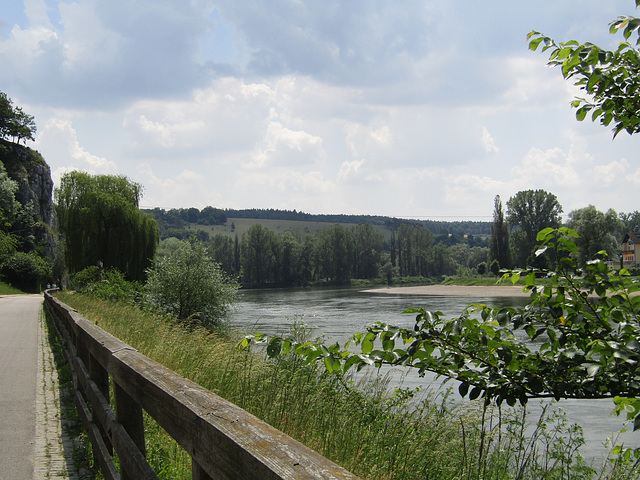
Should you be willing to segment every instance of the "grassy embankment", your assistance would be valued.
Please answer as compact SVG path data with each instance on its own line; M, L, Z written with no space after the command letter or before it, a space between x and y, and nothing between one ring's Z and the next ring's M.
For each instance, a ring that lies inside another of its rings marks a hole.
M2 281L0 281L0 295L9 295L20 294L24 294L27 293L14 287Z
M483 417L482 406L472 403L453 405L447 398L425 395L420 401L407 399L417 392L399 390L388 392L384 381L355 382L360 388L351 388L354 381L329 375L292 357L275 362L268 361L258 354L236 349L238 336L219 336L202 330L188 331L162 318L123 304L113 303L62 291L60 298L103 328L150 357L249 411L365 479L429 479L589 478L588 469L576 464L573 450L578 444L576 433L550 424L536 431L543 443L536 445L524 436L524 420L503 413L502 424L494 417ZM169 479L191 478L190 459L151 419L146 418L148 457L161 477ZM537 453L548 452L537 458Z

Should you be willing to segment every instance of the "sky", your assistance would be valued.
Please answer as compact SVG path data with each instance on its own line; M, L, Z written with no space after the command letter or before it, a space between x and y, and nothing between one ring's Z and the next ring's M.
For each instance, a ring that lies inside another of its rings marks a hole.
M640 186L639 140L622 132L614 141L611 129L576 118L569 102L581 92L562 77L560 69L547 67L548 55L528 50L526 34L534 29L559 41L576 40L614 49L623 37L609 34L608 23L621 15L639 15L632 0L561 0L532 2L459 0L388 1L382 0L222 0L5 0L0 7L0 90L36 120L37 135L28 145L38 150L50 166L55 185L67 170L124 175L143 186L142 208L275 208L321 214L358 214L442 220L491 221L496 194L505 202L520 190L543 189L556 195L566 214L593 204L601 211L633 212L640 209L637 193Z

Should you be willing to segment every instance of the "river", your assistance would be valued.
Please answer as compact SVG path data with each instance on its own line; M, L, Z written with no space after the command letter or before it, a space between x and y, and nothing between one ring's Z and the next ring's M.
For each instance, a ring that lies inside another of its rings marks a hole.
M401 314L406 308L423 306L430 311L440 311L448 318L457 317L470 303L482 303L492 306L523 306L528 298L516 297L487 297L477 298L466 296L414 295L366 292L358 289L284 289L280 290L246 290L240 292L237 308L232 316L233 325L247 330L268 334L286 335L293 320L298 317L314 331L314 335L323 335L326 343L345 342L353 333L364 331L367 326L378 321L405 327L413 327L414 315ZM623 419L610 414L613 407L613 400L561 400L558 405L566 411L569 421L582 426L587 444L581 450L584 458L600 463L608 450L603 446L606 438L616 434L622 426ZM421 378L413 371L406 372L396 368L392 375L406 387L412 388L421 385L433 389L440 388L441 383L432 376ZM626 446L640 446L640 433L627 432L619 436ZM537 403L533 410L540 409Z

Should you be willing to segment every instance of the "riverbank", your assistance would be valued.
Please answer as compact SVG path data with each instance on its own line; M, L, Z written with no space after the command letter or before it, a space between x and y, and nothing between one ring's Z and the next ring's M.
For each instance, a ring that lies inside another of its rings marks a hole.
M528 297L531 293L523 291L523 286L505 285L483 286L438 285L426 285L422 286L413 286L391 287L377 288L362 290L367 293L402 295L453 296L478 297Z

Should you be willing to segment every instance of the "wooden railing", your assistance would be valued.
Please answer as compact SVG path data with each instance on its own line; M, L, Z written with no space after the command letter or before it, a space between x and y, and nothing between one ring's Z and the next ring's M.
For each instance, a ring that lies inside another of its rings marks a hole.
M146 460L143 409L192 457L192 479L242 479L346 479L357 480L356 476L231 403L141 354L133 348L107 333L49 294L45 292L45 308L53 320L73 374L76 406L93 446L94 456L107 479L144 480L158 478ZM113 388L115 411L110 404L110 377ZM114 451L119 461L120 471L116 468L113 458Z

